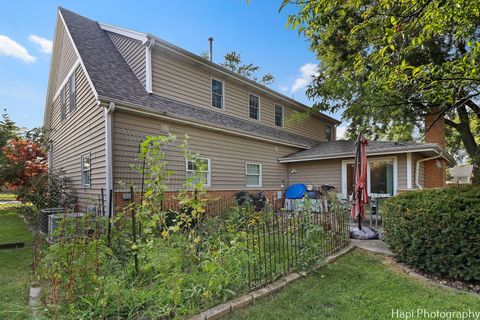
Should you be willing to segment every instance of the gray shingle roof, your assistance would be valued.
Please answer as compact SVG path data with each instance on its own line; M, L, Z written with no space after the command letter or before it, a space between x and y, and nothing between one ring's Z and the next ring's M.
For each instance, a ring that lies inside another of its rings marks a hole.
M310 159L317 159L337 157L353 157L355 153L355 141L349 140L336 140L338 141L322 142L306 150L302 150L289 155L280 159L282 161L288 162L303 159L307 160ZM369 141L367 147L367 155L371 154L392 153L397 152L399 153L418 150L435 150L439 152L443 152L441 148L436 144L428 143L406 142L380 141Z
M213 127L226 128L235 131L287 143L308 147L315 145L318 141L261 124L202 108L172 100L155 95L149 95L104 30L102 30L97 22L81 16L66 9L60 7L61 14L69 31L99 98L104 101L115 101L140 107L176 118L209 125Z

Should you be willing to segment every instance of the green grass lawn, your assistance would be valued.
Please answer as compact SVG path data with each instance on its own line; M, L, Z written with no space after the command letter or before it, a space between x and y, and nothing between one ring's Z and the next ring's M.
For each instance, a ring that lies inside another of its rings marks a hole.
M294 283L275 295L257 302L252 306L231 315L228 319L349 319L353 320L362 319L392 319L392 310L409 311L419 309L425 309L430 312L441 311L480 311L480 298L446 289L416 280L397 269L394 264L384 257L367 253L360 250L355 250L331 264ZM420 317L412 319L423 319Z
M18 214L15 210L11 209L10 210L0 210L0 244L12 243L19 242L23 242L27 245L30 245L32 242L32 234L28 227L25 224L22 218Z
M0 319L29 319L30 315L28 307L28 292L30 284L30 264L32 257L32 247L17 249L6 249L0 250ZM19 242L24 242L29 246L32 242L32 235L30 231L16 211L0 210L0 244Z

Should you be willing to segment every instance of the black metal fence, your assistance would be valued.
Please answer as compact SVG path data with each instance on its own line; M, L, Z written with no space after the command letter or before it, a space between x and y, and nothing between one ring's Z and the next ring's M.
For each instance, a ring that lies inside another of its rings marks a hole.
M343 210L333 213L308 213L304 212L292 213L283 212L271 215L258 224L250 224L247 228L247 236L246 241L248 252L250 256L248 267L248 282L250 287L256 287L268 282L273 281L280 276L296 270L305 268L322 258L332 254L346 247L350 243L349 234L348 213Z

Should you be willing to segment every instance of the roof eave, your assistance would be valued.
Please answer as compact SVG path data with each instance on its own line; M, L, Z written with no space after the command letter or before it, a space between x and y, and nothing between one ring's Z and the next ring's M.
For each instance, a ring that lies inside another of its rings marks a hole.
M252 139L266 141L302 149L309 149L310 145L304 145L264 136L253 135L248 132L237 130L233 130L229 127L213 124L195 119L187 119L178 117L174 114L173 114L139 105L109 97L103 96L99 96L99 100L104 103L108 103L113 102L118 105L116 109L122 109L136 113L154 116L175 122L185 123L196 126L205 127L212 130L226 132L235 135L239 135L251 138Z
M380 155L393 154L413 152L425 152L432 151L442 156L446 160L450 163L454 163L454 159L447 153L441 148L437 145L432 146L422 146L422 148L413 148L401 150L396 150L392 148L369 152L367 148L367 156L376 156ZM346 158L350 158L354 157L354 153L346 153L341 153L331 154L323 156L300 157L302 158L292 157L284 157L278 159L280 163L302 162L307 161L325 160L332 159Z

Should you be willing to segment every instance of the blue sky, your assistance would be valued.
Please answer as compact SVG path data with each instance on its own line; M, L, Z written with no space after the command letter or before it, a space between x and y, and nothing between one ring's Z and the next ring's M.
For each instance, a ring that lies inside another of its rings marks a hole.
M224 54L229 51L234 50L241 53L243 62L253 62L261 67L263 71L272 73L277 78L272 88L307 104L311 104L304 95L305 87L310 75L315 72L316 59L314 54L308 50L308 43L293 30L287 29L285 25L288 11L278 13L280 1L268 0L245 0L159 1L113 1L109 0L99 1L16 1L0 1L0 108L6 108L11 117L21 126L29 128L42 125L44 107L50 60L49 43L53 37L57 8L61 6L97 21L154 34L163 39L197 54L208 49L208 37L214 37L214 62L221 62Z

